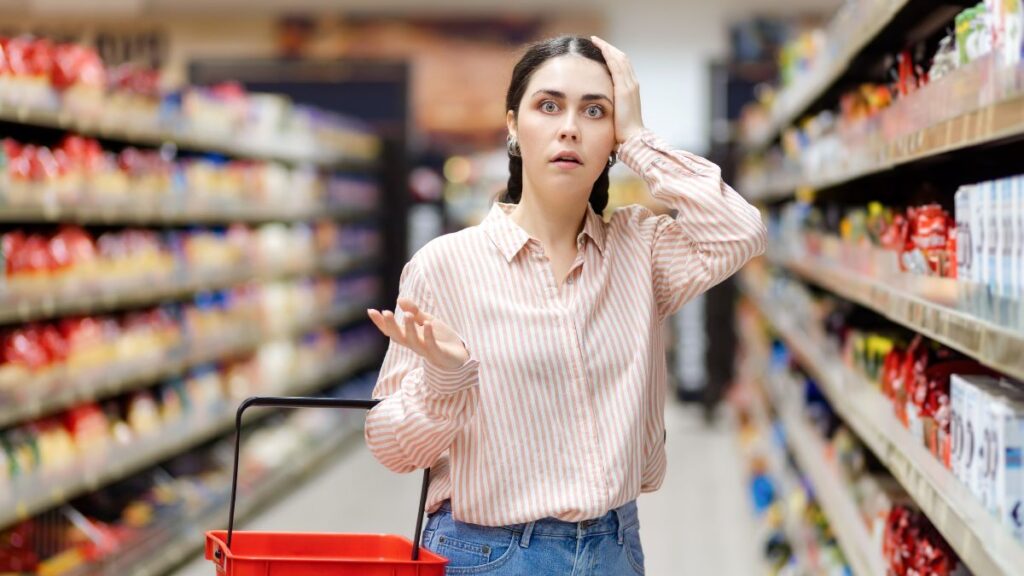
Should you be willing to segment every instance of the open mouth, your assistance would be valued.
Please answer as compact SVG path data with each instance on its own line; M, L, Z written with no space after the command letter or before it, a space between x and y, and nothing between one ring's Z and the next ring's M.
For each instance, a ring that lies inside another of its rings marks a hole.
M550 162L561 165L581 165L583 164L580 158L577 154L570 152L566 152L555 155Z

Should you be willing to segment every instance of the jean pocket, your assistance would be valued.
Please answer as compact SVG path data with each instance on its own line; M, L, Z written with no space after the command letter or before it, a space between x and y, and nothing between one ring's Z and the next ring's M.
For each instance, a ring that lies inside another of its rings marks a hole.
M644 555L641 543L638 524L625 528L623 535L625 551L627 559L634 570L638 575L643 576L645 572L644 563Z
M448 560L446 575L450 576L455 575L484 574L491 570L495 570L506 564L517 546L515 533L502 530L486 530L474 535L472 530L465 530L460 527L456 536L443 529L438 529L432 542L434 551Z
M420 543L421 547L430 549L432 544L431 540L434 534L435 530L433 529L425 529L422 533Z

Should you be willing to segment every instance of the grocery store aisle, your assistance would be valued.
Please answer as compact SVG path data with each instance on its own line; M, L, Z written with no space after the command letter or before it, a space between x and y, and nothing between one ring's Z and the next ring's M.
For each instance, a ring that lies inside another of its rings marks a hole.
M647 573L654 576L704 574L747 576L756 573L757 552L750 544L751 522L741 466L731 425L722 423L711 429L705 427L697 410L673 404L666 413L669 468L663 490L641 496L639 503L642 539L645 546ZM351 448L340 456L337 463L243 527L250 530L376 532L411 534L414 527L416 502L420 478L418 474L395 475L383 468L359 443L353 442ZM175 576L211 576L213 567L201 560L196 560L179 571Z

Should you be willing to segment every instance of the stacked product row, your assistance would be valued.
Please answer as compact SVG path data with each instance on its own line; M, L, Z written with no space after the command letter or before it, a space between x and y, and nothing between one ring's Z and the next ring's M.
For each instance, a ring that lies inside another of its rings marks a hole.
M182 283L207 276L218 277L237 270L262 271L270 273L312 269L322 260L335 255L379 255L381 240L379 229L369 224L340 224L326 219L310 223L249 225L178 229L106 228L92 229L70 225L9 228L0 238L0 248L5 266L2 288L4 298L32 295L44 291L51 294L69 294L128 286L142 286L155 282Z
M937 203L901 207L873 201L864 206L797 202L786 204L770 214L769 225L777 255L788 260L811 258L876 279L891 281L902 273L955 279L959 308L1003 325L1018 326L1023 322L1020 303L1024 300L1024 178L1018 176L963 186L956 192L952 211Z
M823 185L881 167L913 155L912 146L892 147L900 138L990 105L1018 97L1024 85L1017 64L1024 49L1024 14L1020 0L992 0L966 10L950 22L949 32L934 49L926 43L891 55L885 61L891 64L885 82L864 83L842 95L837 106L801 119L782 132L781 145L765 154L746 158L741 188L750 190L773 189L788 183L807 183ZM748 133L762 131L773 106L770 98L752 105L745 115ZM793 46L811 46L815 43L801 42Z
M240 160L213 154L178 157L170 150L151 150L129 147L116 151L105 149L97 139L69 134L53 147L6 138L0 151L0 200L9 207L43 206L53 210L76 208L127 207L167 210L220 211L234 208L277 207L303 214L317 208L368 209L368 191L374 183L353 176L325 179L313 168L301 166L295 167L269 160Z
M160 71L129 64L109 68L92 47L75 43L59 44L46 38L26 37L0 38L0 107L56 114L61 121L84 127L123 131L130 125L129 135L164 135L174 138L191 138L214 145L241 142L282 152L290 156L372 158L378 154L378 143L367 127L356 121L310 107L301 106L280 95L250 93L238 84L227 83L209 87L190 86L176 87L162 85Z

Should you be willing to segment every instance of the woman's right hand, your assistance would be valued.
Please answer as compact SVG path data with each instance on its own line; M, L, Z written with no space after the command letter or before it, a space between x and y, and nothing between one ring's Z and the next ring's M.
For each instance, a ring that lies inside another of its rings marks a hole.
M470 355L461 338L445 323L421 310L417 304L406 298L399 298L398 304L405 314L403 323L399 324L393 312L385 310L383 313L374 309L367 310L369 317L381 332L393 341L410 349L438 368L453 370L459 368L469 360Z

